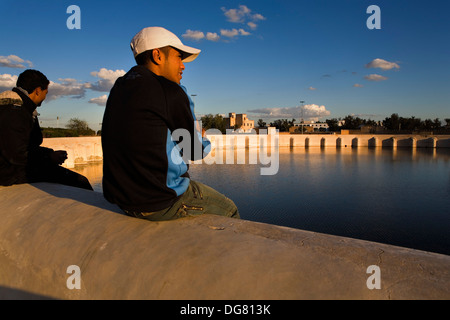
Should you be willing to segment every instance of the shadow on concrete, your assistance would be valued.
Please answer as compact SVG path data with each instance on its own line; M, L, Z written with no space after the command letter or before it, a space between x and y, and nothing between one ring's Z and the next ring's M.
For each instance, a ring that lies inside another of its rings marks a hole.
M0 300L57 300L54 298L38 294L31 293L26 291L7 287L1 286L0 287Z
M206 215L163 223L150 223L137 219L116 215L120 210L106 201L100 193L53 184L41 183L0 188L1 221L0 226L0 299L17 300L52 299L44 295L50 294L57 299L136 300L233 300L366 299L448 299L450 295L449 256L381 244L217 216ZM82 287L78 292L68 291L66 269L71 264L80 266ZM366 285L371 276L367 272L368 266L375 266L381 269L381 289L373 290Z
M44 192L56 197L61 198L74 200L85 204L107 210L124 215L126 214L116 205L109 203L104 197L102 193L87 190L59 184L44 182L46 183L34 183L30 185Z

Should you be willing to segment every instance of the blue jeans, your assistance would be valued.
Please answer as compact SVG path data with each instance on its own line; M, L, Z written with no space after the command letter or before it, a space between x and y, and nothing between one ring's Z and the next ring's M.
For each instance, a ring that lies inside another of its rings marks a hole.
M191 180L188 188L175 204L168 208L155 212L134 212L126 210L127 215L143 219L154 221L172 220L190 216L195 216L203 214L211 214L225 216L239 219L240 217L237 207L232 200L207 185Z

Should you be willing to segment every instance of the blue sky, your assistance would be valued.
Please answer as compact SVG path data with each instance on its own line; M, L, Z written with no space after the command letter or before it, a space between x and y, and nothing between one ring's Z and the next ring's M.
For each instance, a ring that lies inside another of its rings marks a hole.
M52 82L48 99L39 110L42 126L63 126L71 118L77 117L88 122L91 128L98 130L103 117L105 99L115 79L127 71L135 64L129 45L131 39L142 27L161 26L173 31L185 44L203 50L198 59L186 65L182 83L195 98L197 114L247 113L252 120L262 118L268 121L283 118L300 118L300 101L304 101L303 114L304 119L322 120L343 117L350 114L368 119L381 120L395 112L404 117L415 116L421 118L450 118L450 3L445 0L420 1L410 0L292 0L224 1L212 0L190 1L98 1L70 0L16 1L2 0L0 15L0 92L12 88L17 77L26 67L41 70ZM66 22L72 16L66 12L69 5L77 5L81 11L81 29L68 30ZM370 4L380 7L381 29L368 30L366 22L371 15L366 12Z

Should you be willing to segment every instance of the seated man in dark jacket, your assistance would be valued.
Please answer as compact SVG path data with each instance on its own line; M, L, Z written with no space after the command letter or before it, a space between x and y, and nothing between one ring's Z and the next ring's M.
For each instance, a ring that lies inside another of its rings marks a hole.
M188 172L190 160L199 160L205 156L210 143L202 134L200 127L196 125L193 102L180 82L185 68L183 63L194 60L199 54L200 50L184 46L178 38L168 30L158 27L151 27L141 30L133 39L131 45L137 64L125 75L117 80L109 95L104 116L102 130L103 161L103 188L105 199L116 204L130 216L154 221L175 219L183 217L204 214L212 214L240 218L238 209L232 200L210 187L191 179ZM183 140L178 143L179 139L175 132L184 132Z
M36 110L46 98L49 82L45 75L36 70L27 70L18 76L17 86L10 91L0 93L0 185L7 186L18 184L38 182L52 182L86 189L93 190L87 178L60 166L67 158L67 153L63 151L55 151L51 149L42 147L43 138Z

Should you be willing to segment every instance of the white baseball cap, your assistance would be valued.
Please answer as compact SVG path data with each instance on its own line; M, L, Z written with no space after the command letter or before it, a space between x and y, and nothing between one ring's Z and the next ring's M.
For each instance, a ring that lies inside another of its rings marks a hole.
M150 50L164 47L171 46L181 51L187 55L184 57L183 62L190 62L196 59L199 54L202 51L188 46L185 46L177 36L171 32L161 27L148 27L143 29L134 36L132 40L130 45L132 50L135 57L141 53Z

